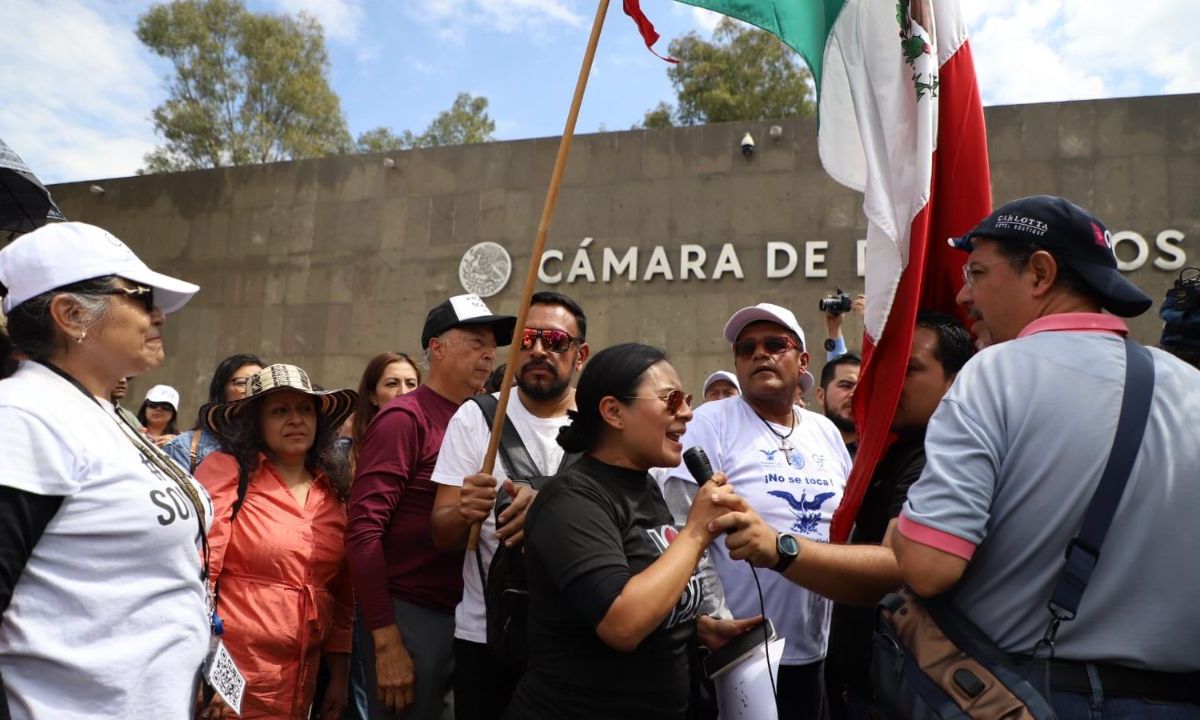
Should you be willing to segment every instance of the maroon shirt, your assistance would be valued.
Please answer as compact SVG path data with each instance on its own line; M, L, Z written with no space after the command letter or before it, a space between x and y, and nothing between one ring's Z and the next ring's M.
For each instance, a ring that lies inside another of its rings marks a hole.
M395 624L391 598L452 613L461 598L463 552L441 552L432 544L431 517L437 486L430 480L446 428L458 405L423 386L411 393L398 397L381 409L367 429L360 448L355 480L352 486L345 540L361 615L369 630Z

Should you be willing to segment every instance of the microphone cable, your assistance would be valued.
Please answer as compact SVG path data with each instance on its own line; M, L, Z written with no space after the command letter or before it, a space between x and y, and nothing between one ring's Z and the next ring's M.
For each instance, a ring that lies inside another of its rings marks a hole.
M698 446L687 449L683 454L683 459L694 480L700 485L708 481L714 474L711 464L704 450ZM768 632L768 621L765 611L765 603L760 582L755 567L747 559L756 586L760 608L760 614L763 619L761 625L764 638L764 654L767 664L768 676L771 685L773 699L778 706L778 693L769 655L770 636Z

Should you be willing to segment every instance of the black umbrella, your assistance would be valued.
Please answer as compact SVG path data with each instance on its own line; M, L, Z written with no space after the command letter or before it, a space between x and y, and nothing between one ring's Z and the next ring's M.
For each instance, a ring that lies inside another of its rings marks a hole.
M11 234L29 232L45 224L49 220L66 220L52 199L48 191L23 161L4 141L0 139L0 232Z

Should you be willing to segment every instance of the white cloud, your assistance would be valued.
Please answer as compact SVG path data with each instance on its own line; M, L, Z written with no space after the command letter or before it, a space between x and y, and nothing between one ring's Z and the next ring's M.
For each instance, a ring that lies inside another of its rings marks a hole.
M45 183L131 175L143 164L143 156L157 144L149 114L162 95L160 80L149 55L137 39L130 20L99 12L84 0L5 0L5 26L22 30L6 34L5 51L0 57L0 85L5 91L5 112L0 113L0 134Z
M691 10L693 20L706 34L711 34L724 16L703 8L693 7Z
M1193 92L1200 90L1200 46L1194 42L1194 29L1200 26L1200 5L1193 0L1152 0L1133 8L1124 0L1024 0L997 8L996 4L974 0L961 5L973 35L971 40L984 101L988 104L1022 103L1150 94Z
M429 24L446 26L438 33L444 39L463 39L463 28L467 26L480 26L506 33L525 32L539 33L554 25L566 25L572 27L584 27L587 20L576 8L584 4L579 0L506 0L500 3L493 0L410 0L409 12L412 17ZM453 22L453 27L445 25Z
M288 14L295 14L302 11L316 18L325 30L326 36L332 40L349 43L358 40L364 14L360 0L272 0L280 10Z

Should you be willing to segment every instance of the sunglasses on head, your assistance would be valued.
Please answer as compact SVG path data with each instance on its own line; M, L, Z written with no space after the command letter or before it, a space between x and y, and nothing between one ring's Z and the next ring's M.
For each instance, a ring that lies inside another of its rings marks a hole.
M741 359L747 359L753 357L760 345L771 355L779 355L790 349L799 349L797 342L788 336L769 336L759 339L747 339L736 342L733 346L734 354Z
M639 396L629 396L625 399L656 399L665 403L667 411L673 415L678 415L685 404L690 408L692 407L693 395L678 389L673 389L665 395Z
M562 330L551 329L525 328L522 332L520 348L524 350L531 349L540 337L545 350L556 353L562 353L567 351L573 343L579 339Z
M96 293L103 295L123 295L128 297L143 306L147 313L152 313L155 305L153 288L144 286L134 286L130 288L114 288Z

